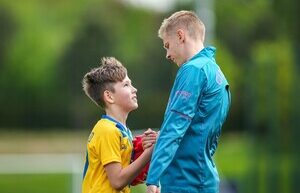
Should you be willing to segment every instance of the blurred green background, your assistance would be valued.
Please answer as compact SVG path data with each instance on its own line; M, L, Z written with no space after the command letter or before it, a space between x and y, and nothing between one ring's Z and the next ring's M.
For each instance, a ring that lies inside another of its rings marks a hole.
M216 59L230 83L233 101L229 116L223 128L223 132L215 158L221 178L221 193L299 193L300 173L298 165L300 156L298 145L300 122L300 87L298 83L300 71L300 46L299 3L295 0L255 0L251 1L239 0L214 1L204 0L171 0L167 1L149 0L62 0L58 1L42 0L24 0L19 2L6 0L0 0L0 166L0 191L5 193L46 192L72 192L73 175L67 172L49 173L27 172L2 172L8 168L2 158L8 155L70 154L79 155L79 165L84 163L85 143L91 129L103 111L95 106L82 92L81 81L84 74L98 65L102 56L113 56L119 59L127 68L134 85L138 89L139 109L129 114L128 125L133 130L144 130L149 127L159 128L162 121L170 90L178 68L166 60L161 40L157 36L157 31L163 19L175 11L183 9L196 11L207 26L207 36L206 45L212 45L217 48ZM142 192L142 186L132 191L136 193ZM81 175L81 167L72 174Z

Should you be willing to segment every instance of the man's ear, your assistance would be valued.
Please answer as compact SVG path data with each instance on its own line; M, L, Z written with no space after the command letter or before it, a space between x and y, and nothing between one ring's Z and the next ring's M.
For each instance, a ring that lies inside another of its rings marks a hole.
M114 99L112 93L110 91L106 90L105 89L103 96L104 101L109 104L113 104L114 103Z
M185 34L184 30L180 29L177 30L177 35L178 39L181 43L185 42Z

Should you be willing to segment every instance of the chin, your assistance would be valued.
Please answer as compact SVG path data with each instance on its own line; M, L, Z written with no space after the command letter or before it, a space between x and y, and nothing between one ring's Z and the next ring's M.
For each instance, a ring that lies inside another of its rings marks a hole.
M138 108L138 104L136 104L130 109L135 110Z

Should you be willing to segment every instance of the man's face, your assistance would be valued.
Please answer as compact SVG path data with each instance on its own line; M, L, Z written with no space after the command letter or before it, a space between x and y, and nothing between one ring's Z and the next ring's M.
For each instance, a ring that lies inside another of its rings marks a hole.
M179 37L175 34L168 35L166 34L163 39L163 46L166 50L166 58L172 61L178 65L179 66L181 66L185 61L183 57L182 56L182 42L180 42Z

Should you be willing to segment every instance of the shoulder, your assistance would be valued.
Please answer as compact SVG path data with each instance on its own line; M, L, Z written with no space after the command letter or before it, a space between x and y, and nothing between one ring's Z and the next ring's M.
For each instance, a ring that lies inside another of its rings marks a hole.
M196 64L198 63L194 61L190 61L186 63L181 66L178 72L180 73L178 74L189 74L197 72L200 72L203 66L198 64Z
M199 77L205 77L205 71L204 66L206 66L202 63L197 62L197 60L193 60L191 61L190 61L181 66L179 70L177 76L177 80L178 78L189 79L193 79Z
M98 121L93 129L94 134L99 137L109 136L116 135L120 135L119 129L117 128L115 124L107 120L103 119L102 119Z

